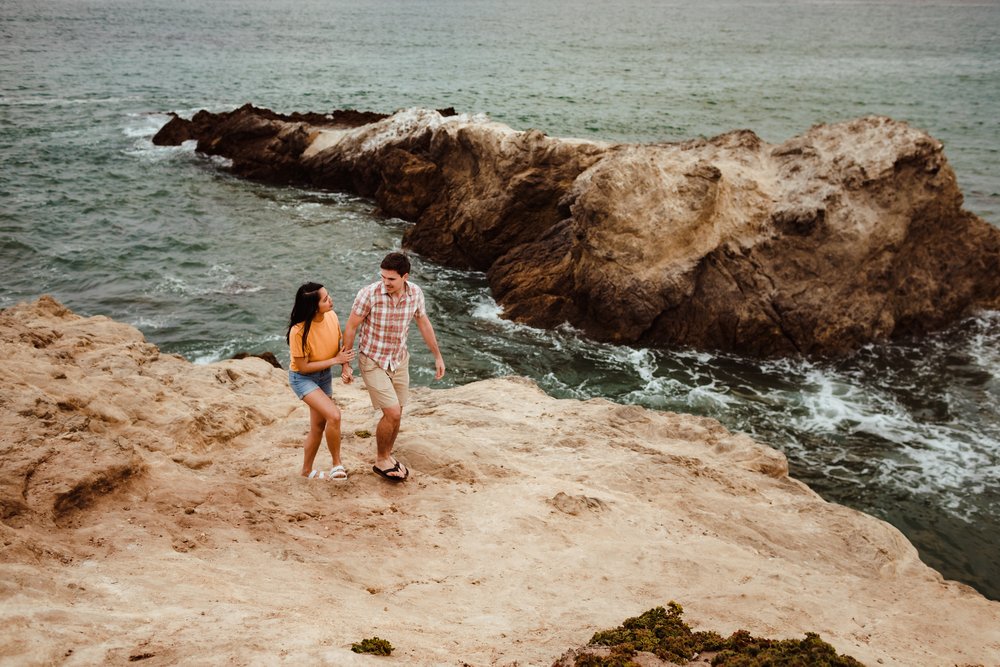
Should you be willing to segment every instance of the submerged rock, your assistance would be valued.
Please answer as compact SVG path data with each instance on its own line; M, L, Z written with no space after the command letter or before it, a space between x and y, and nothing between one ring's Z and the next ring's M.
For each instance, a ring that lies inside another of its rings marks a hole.
M520 132L482 117L411 108L389 116L349 112L285 116L247 106L229 113L200 112L189 121L174 117L153 140L162 145L197 139L199 152L230 158L234 174L261 180L344 190L375 199L384 214L416 222L404 235L404 245L440 263L485 271L506 317L544 328L568 322L595 339L628 344L695 347L760 355L848 353L867 343L920 334L943 327L980 308L1000 308L1000 230L962 208L962 196L939 141L905 123L878 116L816 127L780 145L770 144L744 129L710 139L641 145L550 138L536 130Z

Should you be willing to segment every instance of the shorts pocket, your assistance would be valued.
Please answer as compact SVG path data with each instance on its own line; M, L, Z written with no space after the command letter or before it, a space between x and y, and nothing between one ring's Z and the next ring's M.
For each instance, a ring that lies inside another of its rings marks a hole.
M377 363L368 357L364 355L359 355L359 366L362 371L372 371L378 367Z

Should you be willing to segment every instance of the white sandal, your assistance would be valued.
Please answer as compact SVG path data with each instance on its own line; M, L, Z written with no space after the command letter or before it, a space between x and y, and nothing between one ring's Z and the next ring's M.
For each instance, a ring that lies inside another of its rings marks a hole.
M332 468L327 475L327 478L333 481L345 481L348 479L348 475L343 465L337 465Z
M327 478L327 474L325 472L317 470L312 470L306 479L318 479L323 480Z

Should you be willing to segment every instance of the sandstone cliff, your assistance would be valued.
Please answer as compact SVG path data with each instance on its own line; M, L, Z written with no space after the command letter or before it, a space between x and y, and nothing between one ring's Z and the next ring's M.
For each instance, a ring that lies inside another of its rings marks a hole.
M308 481L296 476L309 414L287 389L285 373L255 357L199 366L160 352L132 328L103 317L79 318L48 297L0 312L0 545L0 660L17 664L371 664L372 658L351 654L350 644L376 635L392 642L399 664L546 665L599 630L672 599L682 604L691 625L727 634L741 628L759 636L800 638L809 630L869 665L995 664L1000 651L1000 605L929 570L899 532L879 520L825 501L788 476L784 456L710 420L593 401L554 400L526 380L506 377L446 390L416 389L400 435L398 454L414 471L408 483L392 486L371 473L374 443L355 431L373 430L374 417L362 387L337 385L333 391L344 412L346 483Z
M488 271L491 288L507 317L545 328L569 322L596 339L632 344L709 348L758 355L847 353L866 343L919 334L942 327L979 308L1000 308L1000 230L962 208L962 196L939 142L904 123L877 116L817 127L780 145L770 145L745 129L706 140L645 145L614 144L550 138L537 131L519 132L485 118L413 109L387 117L346 113L285 116L247 106L227 114L200 112L190 121L174 117L153 140L166 145L197 138L199 152L230 157L234 173L250 178L351 191L374 199L385 214L416 222L404 237L404 245L442 264Z

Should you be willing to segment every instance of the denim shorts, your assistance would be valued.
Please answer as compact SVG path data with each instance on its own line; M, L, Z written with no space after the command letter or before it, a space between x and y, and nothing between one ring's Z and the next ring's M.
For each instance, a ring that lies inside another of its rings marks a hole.
M302 374L295 371L289 371L289 384L296 395L300 400L307 394L318 388L322 390L328 396L332 396L332 373L329 368L324 370L309 374Z

